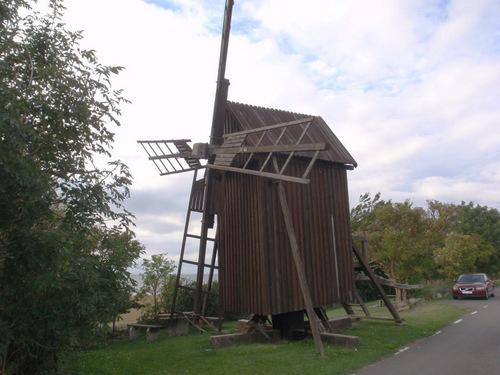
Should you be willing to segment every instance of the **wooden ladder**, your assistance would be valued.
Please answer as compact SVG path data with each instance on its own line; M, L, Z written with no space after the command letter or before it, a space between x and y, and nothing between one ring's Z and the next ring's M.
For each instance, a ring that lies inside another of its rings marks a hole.
M183 265L193 265L199 268L200 261L195 261L186 259L185 255L188 239L196 240L199 244L202 239L201 234L194 234L191 229L192 212L203 213L204 208L205 178L197 179L198 170L195 170L193 178L191 193L186 218L176 280L171 310L172 316L177 312L176 307L180 289L189 290L196 293L196 288L182 284ZM218 270L217 262L218 240L218 232L217 229L214 237L206 237L206 241L213 244L210 263L206 263L204 259L202 263L202 268L208 268L209 272L207 286L202 290L203 298L203 307L201 312L201 316L205 315L208 304L208 296L213 295L219 298L220 294L211 291L215 270ZM223 320L219 318L219 323Z

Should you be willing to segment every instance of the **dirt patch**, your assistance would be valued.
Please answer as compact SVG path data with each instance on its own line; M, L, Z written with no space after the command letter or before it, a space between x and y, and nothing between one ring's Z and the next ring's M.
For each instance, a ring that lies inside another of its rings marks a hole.
M142 314L142 310L140 309L131 309L128 313L120 315L120 319L116 323L116 327L124 327L128 324L130 323L134 323L138 321Z
M137 322L140 318L143 312L143 309L132 308L128 313L127 313L120 315L120 320L118 320L115 324L117 328L126 327L128 323L133 323ZM152 306L153 302L153 300L152 296L147 296L139 302L143 305L148 306Z

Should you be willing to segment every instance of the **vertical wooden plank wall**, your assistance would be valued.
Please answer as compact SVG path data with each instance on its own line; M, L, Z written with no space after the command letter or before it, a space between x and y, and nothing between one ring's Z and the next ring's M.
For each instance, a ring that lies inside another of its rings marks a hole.
M301 310L305 308L294 266L275 185L272 181L254 176L227 173L225 177L225 210L219 219L224 221L224 246L221 250L219 261L224 310L229 312L250 313L269 315ZM322 306L342 301L352 300L354 286L352 256L352 243L350 225L346 169L333 163L317 162L310 175L311 181L308 185L287 183L285 188L304 265L313 300L315 306ZM289 167L294 175L301 175L308 163L297 162ZM332 228L332 214L335 225L335 237ZM335 258L334 247L338 251Z

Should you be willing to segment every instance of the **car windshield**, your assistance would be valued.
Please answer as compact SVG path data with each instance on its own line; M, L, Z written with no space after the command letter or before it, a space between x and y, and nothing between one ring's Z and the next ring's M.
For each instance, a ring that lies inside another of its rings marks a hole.
M481 275L461 275L458 279L457 281L460 282L483 282L484 280L483 276Z

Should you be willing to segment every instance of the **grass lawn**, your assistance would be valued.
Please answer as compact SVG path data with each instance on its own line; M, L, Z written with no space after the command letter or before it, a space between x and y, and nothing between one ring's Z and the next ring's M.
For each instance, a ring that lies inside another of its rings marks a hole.
M325 345L325 358L318 357L312 338L297 342L282 342L271 344L244 344L211 350L209 343L209 335L195 333L179 337L168 337L167 332L162 330L159 340L148 344L144 336L134 341L126 339L114 341L105 346L99 346L87 351L76 354L67 368L71 374L118 374L122 375L151 374L317 374L350 374L356 369L395 353L399 347L416 340L433 334L465 313L465 309L433 300L408 311L400 314L408 323L404 326L398 326L390 321L361 320L353 323L353 329L343 333L360 337L360 344L358 349L348 349L336 346ZM370 306L373 315L388 315L387 309ZM346 315L343 311L338 309L327 312L330 318ZM236 323L231 322L224 325L224 330L236 329Z

